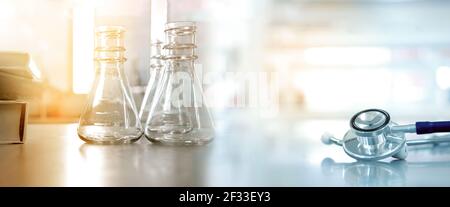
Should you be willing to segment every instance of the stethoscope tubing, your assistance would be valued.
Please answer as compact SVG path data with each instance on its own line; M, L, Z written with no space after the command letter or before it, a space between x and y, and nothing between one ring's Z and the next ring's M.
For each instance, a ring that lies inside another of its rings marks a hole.
M416 122L415 127L416 125L416 133L419 134L426 134L444 132L450 132L450 121L443 121L431 122L428 121L424 122Z
M425 139L423 139L407 140L406 143L409 146L423 145L428 144L437 144L441 143L450 142L450 136L448 137L436 137Z
M417 122L414 124L404 125L400 125L392 126L391 128L391 132L396 133L415 133L419 135L424 134L439 133L446 132L450 132L450 121L439 121L435 122L426 121L422 122Z

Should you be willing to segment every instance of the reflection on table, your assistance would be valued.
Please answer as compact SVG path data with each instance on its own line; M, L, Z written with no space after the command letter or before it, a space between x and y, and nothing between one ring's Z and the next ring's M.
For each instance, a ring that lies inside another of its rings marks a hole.
M0 186L7 186L450 186L450 145L416 147L411 147L407 160L403 161L388 159L381 162L368 163L358 162L348 157L341 148L323 145L319 139L324 130L329 130L337 135L345 133L348 128L348 120L323 120L279 119L251 120L245 117L230 117L219 120L216 124L217 132L215 140L206 146L180 147L155 145L143 139L132 145L87 145L76 136L76 124L33 124L28 127L28 139L24 145L0 145Z

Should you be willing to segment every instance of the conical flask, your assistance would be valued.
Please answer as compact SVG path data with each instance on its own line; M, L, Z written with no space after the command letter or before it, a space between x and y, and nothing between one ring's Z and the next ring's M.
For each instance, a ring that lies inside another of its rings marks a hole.
M209 143L214 136L213 120L207 107L205 101L201 88L201 83L194 69L194 62L197 57L195 54L195 37L196 27L194 22L173 22L166 24L166 44L164 47L166 55L164 55L165 63L164 71L152 102L149 115L146 122L145 130L145 134L149 141L166 144L199 145Z
M131 143L138 140L143 135L143 130L138 115L135 103L130 91L130 88L124 72L124 63L126 60L124 53L125 49L123 45L124 28L116 26L104 26L97 28L96 33L95 62L95 78L90 92L88 96L88 100L79 122L78 134L81 139L89 143L106 144L116 144Z
M164 61L163 59L162 48L163 47L162 42L158 41L152 43L151 49L150 72L150 77L146 89L142 102L139 112L139 116L142 124L146 124L145 123L148 117L150 111L151 103L155 95L155 93L161 79Z

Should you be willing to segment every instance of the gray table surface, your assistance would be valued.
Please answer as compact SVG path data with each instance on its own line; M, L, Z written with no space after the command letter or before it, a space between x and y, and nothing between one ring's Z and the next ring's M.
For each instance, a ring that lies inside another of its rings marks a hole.
M179 147L155 145L143 138L133 145L92 145L86 144L78 138L76 132L77 124L29 124L27 132L26 144L0 145L0 186L450 186L450 145L421 148L411 148L407 161L385 160L383 162L359 163L346 156L342 149L336 146L325 146L320 141L320 135L326 130L342 135L347 127L347 120L283 120L253 121L237 119L219 122L217 126L217 135L214 141L206 146L188 147Z

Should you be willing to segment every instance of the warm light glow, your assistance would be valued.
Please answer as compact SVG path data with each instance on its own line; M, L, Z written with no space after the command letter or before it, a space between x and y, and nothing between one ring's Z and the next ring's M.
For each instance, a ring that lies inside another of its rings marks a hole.
M438 68L436 72L436 82L440 89L445 90L450 89L450 67L444 66L442 66Z
M73 10L73 92L79 94L84 94L89 92L94 76L94 64L93 60L94 40L94 9L92 6L84 5L76 5Z
M319 47L317 48L311 48L305 49L304 54L304 60L307 64L314 65L379 65L388 63L391 59L391 52L388 48L370 47Z

